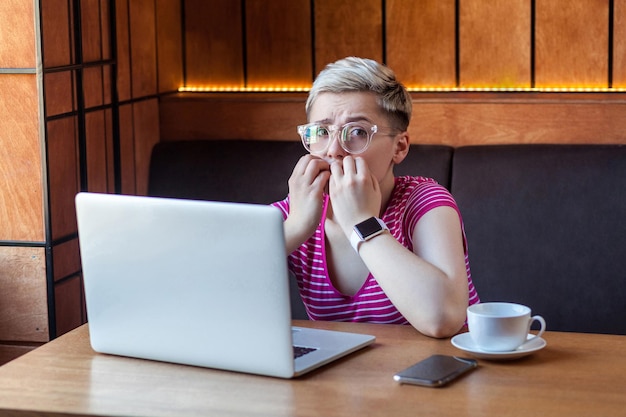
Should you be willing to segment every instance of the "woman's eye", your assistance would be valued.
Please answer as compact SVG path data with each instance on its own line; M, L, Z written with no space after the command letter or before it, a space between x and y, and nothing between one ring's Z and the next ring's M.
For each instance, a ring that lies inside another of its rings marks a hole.
M354 138L367 138L367 131L363 128L359 127L355 127L350 130L350 136Z
M316 133L318 137L323 138L327 137L329 136L329 132L327 128L323 127L318 127Z

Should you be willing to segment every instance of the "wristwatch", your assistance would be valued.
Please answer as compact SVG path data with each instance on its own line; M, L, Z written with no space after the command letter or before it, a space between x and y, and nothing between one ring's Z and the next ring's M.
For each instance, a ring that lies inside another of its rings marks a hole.
M350 242L354 250L358 252L359 247L362 242L369 240L385 231L389 230L385 223L379 217L372 217L354 226L352 233L350 237Z

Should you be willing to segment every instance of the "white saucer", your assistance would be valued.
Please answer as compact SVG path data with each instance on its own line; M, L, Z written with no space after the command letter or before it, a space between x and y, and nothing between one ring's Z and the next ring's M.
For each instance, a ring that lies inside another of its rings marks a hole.
M451 339L451 343L456 347L478 358L495 360L514 359L520 358L531 354L544 348L548 344L543 338L539 337L536 338L524 346L512 351L500 352L495 352L485 351L477 347L470 336L469 331L455 336ZM529 333L528 338L529 339L535 336Z

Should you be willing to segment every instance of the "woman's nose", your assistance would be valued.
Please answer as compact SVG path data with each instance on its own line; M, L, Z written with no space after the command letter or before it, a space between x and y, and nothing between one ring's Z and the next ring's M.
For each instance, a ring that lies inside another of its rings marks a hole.
M340 138L341 132L337 131L331 133L330 143L326 152L328 158L335 159L342 159L346 156L347 152L343 149L340 142Z

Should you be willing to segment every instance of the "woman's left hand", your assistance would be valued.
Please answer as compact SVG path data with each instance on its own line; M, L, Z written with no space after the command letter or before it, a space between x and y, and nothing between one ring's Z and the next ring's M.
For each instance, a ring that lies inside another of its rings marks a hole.
M341 160L331 163L331 174L329 182L329 193L333 211L346 236L350 236L354 225L371 217L380 215L382 197L379 183L369 169L365 161L359 157L347 156Z

